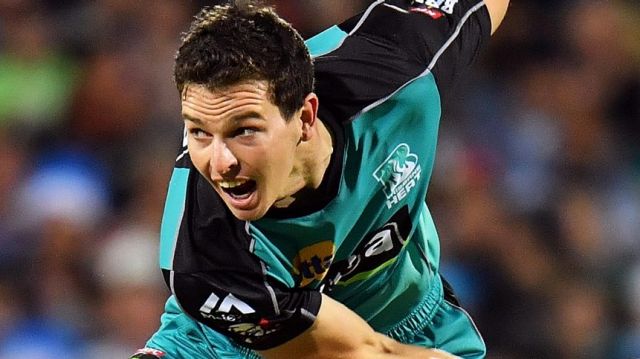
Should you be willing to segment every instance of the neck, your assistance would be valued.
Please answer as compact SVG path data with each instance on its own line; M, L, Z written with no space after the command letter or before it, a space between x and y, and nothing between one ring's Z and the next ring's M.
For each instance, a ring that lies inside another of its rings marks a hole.
M310 154L308 164L309 169L306 181L306 187L313 189L317 189L321 184L330 162L333 151L333 139L328 129L322 121L318 120L317 133L312 137L311 141L301 143L301 145L306 145L309 149ZM314 144L314 139L316 140Z
M333 151L333 140L329 131L322 121L318 119L318 123L314 128L314 133L308 141L304 141L299 144L295 155L296 157L294 168L290 176L290 185L286 187L293 189L293 193L275 202L274 206L280 208L288 207L291 203L304 197L320 186L329 165Z

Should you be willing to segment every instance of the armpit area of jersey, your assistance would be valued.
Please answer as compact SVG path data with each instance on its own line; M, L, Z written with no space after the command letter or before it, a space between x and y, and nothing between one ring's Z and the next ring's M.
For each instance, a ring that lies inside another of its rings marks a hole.
M203 272L190 274L173 273L172 284L173 291L179 304L187 314L197 321L227 336L237 344L255 350L267 350L278 346L298 336L312 325L315 320L321 304L321 294L316 291L284 288L276 282L268 283L263 278L261 282L250 276L245 278L243 273L230 274L226 273ZM224 276L234 276L225 281Z

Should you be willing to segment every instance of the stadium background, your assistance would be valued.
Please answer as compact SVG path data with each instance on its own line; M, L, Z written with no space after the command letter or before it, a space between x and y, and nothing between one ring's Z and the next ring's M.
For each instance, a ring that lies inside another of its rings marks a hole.
M443 119L436 170L428 197L444 246L442 268L484 334L492 358L640 358L640 5L637 0L585 1L514 0L503 25ZM156 326L167 292L156 269L157 238L164 194L181 131L178 97L171 80L172 61L180 36L197 8L212 1L144 0L0 0L0 359L87 358L123 358L142 345ZM307 36L358 11L366 1L300 0L275 2L280 13Z

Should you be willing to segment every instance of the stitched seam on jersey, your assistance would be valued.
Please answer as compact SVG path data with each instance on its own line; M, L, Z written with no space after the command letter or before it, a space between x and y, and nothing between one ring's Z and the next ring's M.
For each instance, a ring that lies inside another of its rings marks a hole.
M184 207L181 212L181 214L178 221L177 230L173 244L173 248L171 252L171 260L170 262L172 271L175 267L174 263L176 255L176 249L178 245L180 233L180 228L182 225L186 209ZM186 198L184 203L186 204Z
M256 242L254 237L252 236L250 228L250 224L247 220L247 222L245 222L245 231L249 236L251 239L251 241L249 247L249 251L252 253L254 253L255 249L255 244Z
M445 43L441 48L434 56L434 57L423 75L432 70L436 63L442 55L448 48L451 44L458 36L461 30L462 26L464 26L471 15L485 5L484 0L483 0L468 10L462 18L456 27L456 29L452 35Z
M456 309L462 312L468 319L472 325L472 327L482 343L486 346L484 339L481 334L474 321L470 314L463 308L462 307L451 302L445 299L444 298L444 302L455 309Z
M413 241L423 257L428 267L430 274L435 274L435 272L434 268L433 268L425 249L417 242L419 241ZM418 219L418 226L422 226L425 221L424 217L426 212L428 211L427 207L425 202L423 201L420 206L420 211Z
M351 121L363 114L380 105L390 99L416 79L423 77L429 74L435 65L437 61L441 56L458 36L462 27L473 13L474 13L484 5L484 0L478 3L467 11L458 24L454 32L438 51L430 63L425 71L400 86L388 96L378 100L371 104L365 107L350 118Z
M410 12L397 6L385 3L384 6L388 7L400 12L407 14L411 13Z
M382 3L386 0L377 0L376 2L369 6L365 12L356 25L348 35L349 36L350 36L356 32L361 26L375 7Z
M335 51L341 47L347 38L356 32L362 25L376 6L378 6L386 0L378 0L371 4L364 13L361 17L356 25L340 42L335 48L328 52L322 54L318 56L312 56L312 58L321 57L331 53Z
M271 285L270 285L266 279L264 281L265 287L269 293L273 306L274 311L276 315L280 315L280 310L275 292ZM245 230L250 237L251 241L249 247L250 253L255 254L254 252L255 248L256 240L251 233L250 226L250 222L245 222ZM268 274L265 262L256 255L260 263L262 271L263 276L266 278Z
M276 315L280 315L280 309L278 305L278 302L276 297L275 292L271 286L270 286L266 280L265 279L264 284L270 295L271 300L273 305L274 311ZM266 278L267 272L266 267L264 263L265 262L260 261L261 266L262 268L263 274Z
M175 295L174 279L175 273L173 270L170 270L169 277L169 284L171 292Z
M315 320L316 318L316 316L309 311L304 308L301 308L301 312L302 316L303 316L312 320Z
M439 307L444 300L443 295L443 286L440 277L436 275L432 287L427 293L422 301L403 319L385 332L387 336L402 342L410 341L417 333L422 332L426 326L432 324L432 321Z
M415 246L418 250L420 255L427 265L429 272L429 274L433 274L434 272L425 250L423 249L418 240L411 241L412 243L413 241Z

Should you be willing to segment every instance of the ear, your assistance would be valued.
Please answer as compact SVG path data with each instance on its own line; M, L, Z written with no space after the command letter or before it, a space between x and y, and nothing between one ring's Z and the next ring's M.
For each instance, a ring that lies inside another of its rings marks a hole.
M311 93L306 96L299 117L302 123L301 141L307 141L312 138L315 132L315 128L317 125L317 115L319 103L319 99L315 93Z

